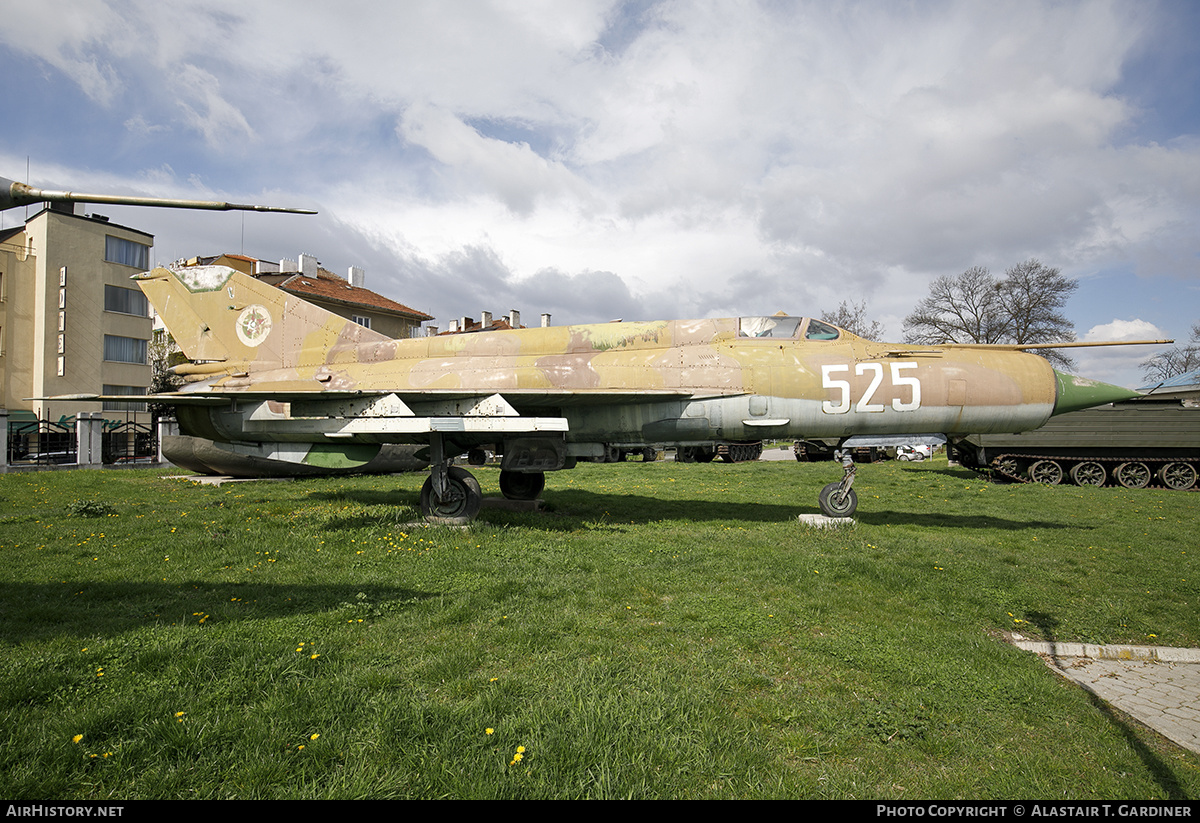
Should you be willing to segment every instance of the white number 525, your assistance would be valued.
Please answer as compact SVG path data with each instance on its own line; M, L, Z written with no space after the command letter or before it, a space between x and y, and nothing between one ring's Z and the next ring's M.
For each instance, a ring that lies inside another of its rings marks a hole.
M851 408L851 385L847 380L837 379L832 375L850 371L850 365L822 365L822 386L837 391L837 400L827 400L822 403L822 412L829 414L847 413ZM872 402L884 379L884 363L863 362L855 365L855 374L859 376L870 375L870 383L853 407L856 412L868 413L885 411L885 404ZM892 387L908 386L910 390L910 398L906 403L898 397L892 398L891 407L896 411L910 411L918 409L921 403L921 385L918 377L902 375L903 370L918 368L916 363L893 362L889 364Z

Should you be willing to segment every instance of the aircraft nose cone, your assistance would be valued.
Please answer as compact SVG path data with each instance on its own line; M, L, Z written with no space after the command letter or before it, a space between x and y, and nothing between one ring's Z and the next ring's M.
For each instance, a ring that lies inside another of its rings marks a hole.
M1051 416L1120 401L1140 396L1137 392L1118 386L1084 378L1055 370L1056 382L1056 401Z

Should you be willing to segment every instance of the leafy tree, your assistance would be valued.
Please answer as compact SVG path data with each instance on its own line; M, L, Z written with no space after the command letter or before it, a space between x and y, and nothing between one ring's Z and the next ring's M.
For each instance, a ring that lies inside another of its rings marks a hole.
M842 301L837 310L833 312L823 312L820 319L854 334L872 340L879 340L883 334L883 327L879 322L868 320L865 315L866 307L865 301L861 303Z
M151 367L151 384L148 391L152 394L177 391L183 383L182 378L172 372L171 367L188 361L173 339L164 329L154 330L148 349L148 360ZM160 418L173 418L175 413L174 406L155 403L150 403L148 407L154 422Z
M1157 354L1141 364L1145 378L1151 382L1161 382L1200 368L1200 321L1191 328L1190 346L1173 347Z
M955 277L947 276L939 277L931 284L929 296L921 300L904 322L905 342L934 345L949 343L1008 343L1025 344L1074 341L1073 325L1061 314L1061 310L1078 285L1061 274L1060 269L1046 266L1033 258L1008 269L1003 279L996 280L985 267L974 267ZM1059 366L1072 369L1074 361L1055 350L1039 350L1040 354Z

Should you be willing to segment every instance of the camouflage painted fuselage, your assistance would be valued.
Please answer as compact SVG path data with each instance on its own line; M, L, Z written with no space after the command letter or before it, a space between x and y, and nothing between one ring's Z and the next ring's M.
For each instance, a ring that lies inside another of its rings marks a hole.
M979 346L912 347L872 342L813 320L788 316L617 323L494 331L394 341L227 268L204 267L171 271L162 268L140 276L139 283L188 357L201 363L179 369L191 382L176 398L186 434L242 443L301 442L343 445L394 442L427 442L429 431L445 431L453 444L464 447L526 435L562 438L571 456L595 455L604 445L685 444L777 438L836 438L868 434L1017 432L1040 427L1052 414L1065 377L1052 370L1044 358L1018 351Z

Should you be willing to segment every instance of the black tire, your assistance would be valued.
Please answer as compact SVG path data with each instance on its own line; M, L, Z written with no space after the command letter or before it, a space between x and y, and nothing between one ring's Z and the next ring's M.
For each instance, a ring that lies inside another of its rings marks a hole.
M504 497L511 500L535 500L545 488L545 476L543 472L519 472L502 470L499 479L500 488Z
M444 498L438 500L434 494L432 476L428 477L422 487L420 501L423 516L430 522L448 525L466 525L476 518L481 506L482 496L478 481L466 470L457 466L451 466L448 470L448 488Z
M818 503L822 513L829 517L849 517L857 510L857 493L851 488L842 493L840 481L826 485L820 492Z

